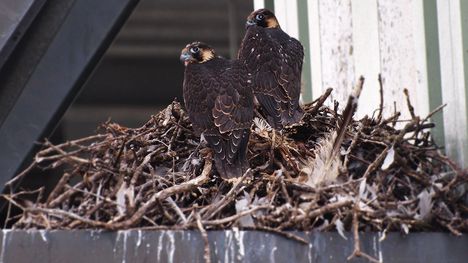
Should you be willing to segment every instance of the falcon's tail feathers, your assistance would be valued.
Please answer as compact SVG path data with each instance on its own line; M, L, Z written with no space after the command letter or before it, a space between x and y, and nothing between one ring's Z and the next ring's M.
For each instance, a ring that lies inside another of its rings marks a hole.
M293 115L291 117L286 110L282 117L282 119L284 126L289 126L297 123L300 122L304 114L304 112L300 106L298 106L296 110L295 108Z
M249 168L249 164L247 158L247 147L249 139L250 133L250 129L245 129L242 134L242 137L237 147L233 147L233 141L228 139L223 138L220 136L208 135L204 135L207 140L214 153L215 166L220 176L226 179L242 176L245 171ZM230 159L228 151L235 150L234 155Z
M218 172L222 178L227 179L234 178L242 176L243 172L244 172L240 163L235 162L237 163L230 164L224 161L217 158L215 158L215 165Z

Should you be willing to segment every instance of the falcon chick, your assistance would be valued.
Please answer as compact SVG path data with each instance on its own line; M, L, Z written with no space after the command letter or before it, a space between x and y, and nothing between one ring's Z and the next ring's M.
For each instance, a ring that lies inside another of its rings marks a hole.
M193 42L182 49L180 58L185 66L183 89L184 102L195 131L199 135L203 136L214 153L214 159L217 170L223 178L240 177L249 166L246 156L253 114L253 95L245 66L237 60L229 60L216 56L215 52L209 45L199 42Z
M300 107L299 103L299 99L301 91L301 74L304 54L302 45L299 41L291 37L281 29L279 24L274 14L270 10L264 9L260 9L253 12L248 16L246 24L247 29L239 51L238 57L246 66L253 79L253 92L269 124L276 129L281 129L285 126L299 122L303 115L303 111Z

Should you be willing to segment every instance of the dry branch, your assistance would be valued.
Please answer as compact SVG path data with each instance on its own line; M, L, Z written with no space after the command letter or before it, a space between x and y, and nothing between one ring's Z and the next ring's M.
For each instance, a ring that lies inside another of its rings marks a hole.
M280 135L258 123L254 125L248 148L250 169L239 179L228 181L219 177L211 159L211 151L195 135L186 114L179 103L174 102L139 128L131 129L112 123L103 123L100 134L56 145L47 142L29 167L8 183L10 187L37 167L61 171L63 175L49 196L43 198L39 196L43 191L12 191L4 197L24 212L18 219L10 218L16 228L80 229L85 228L124 229L136 228L147 229L200 229L206 243L206 230L237 227L277 233L301 242L306 241L285 231L298 230L334 229L339 221L343 228L354 232L357 246L354 255L375 260L360 250L357 233L362 230L381 231L447 231L455 234L468 232L468 208L463 201L466 195L461 186L468 183L468 172L459 168L455 163L441 153L431 139L427 117L422 120L416 116L406 122L399 120L399 112L386 119L382 117L382 100L377 119L351 120L335 152L344 163L336 181L316 186L307 185L319 140L336 129L343 116L323 105L330 94L331 88L317 100L304 106L305 114L301 123L285 129ZM402 122L403 129L396 128L394 124ZM209 246L204 253L209 256Z

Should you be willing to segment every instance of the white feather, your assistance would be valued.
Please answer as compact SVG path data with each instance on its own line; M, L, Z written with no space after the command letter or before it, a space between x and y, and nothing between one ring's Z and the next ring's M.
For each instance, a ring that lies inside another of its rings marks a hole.
M263 137L268 138L269 136L269 132L272 131L272 127L263 119L256 117L253 119L254 127L254 132L259 135Z
M325 136L324 138L319 141L315 151L315 159L311 160L306 167L302 169L305 173L309 172L306 184L313 187L330 184L335 182L338 176L341 165L341 161L338 155L330 156L333 149L333 144L335 140L337 135L336 131L333 131Z

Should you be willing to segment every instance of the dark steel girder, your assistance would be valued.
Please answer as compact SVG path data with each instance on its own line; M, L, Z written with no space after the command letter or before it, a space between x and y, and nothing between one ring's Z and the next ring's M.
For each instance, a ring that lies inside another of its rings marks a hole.
M40 5L40 10L12 51L4 65L0 69L0 182L2 186L18 172L24 164L31 161L31 155L37 148L37 142L41 141L52 133L58 122L81 88L121 27L138 2L137 0L47 0L44 5Z

